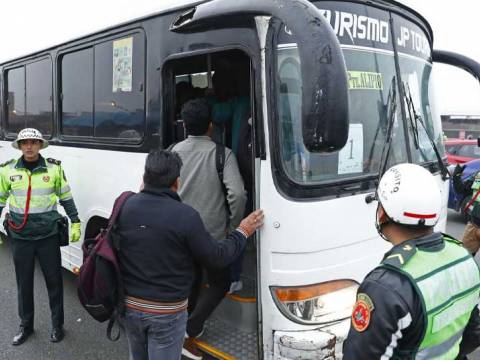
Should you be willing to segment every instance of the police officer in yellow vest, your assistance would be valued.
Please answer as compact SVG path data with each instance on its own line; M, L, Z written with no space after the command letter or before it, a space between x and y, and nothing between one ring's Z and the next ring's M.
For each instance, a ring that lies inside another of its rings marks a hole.
M13 339L12 345L20 345L32 334L34 327L34 307L33 290L34 262L37 257L45 279L48 292L52 323L50 342L60 342L64 336L63 285L61 267L61 257L59 243L59 220L61 216L56 209L58 200L65 210L71 221L71 242L79 241L80 237L80 222L75 204L60 161L53 159L44 159L38 151L47 147L48 143L37 129L28 128L19 132L17 139L12 143L13 147L22 151L23 156L16 160L10 160L0 166L0 216L8 200L9 208L7 231L11 241L17 284L19 316L21 320L19 332Z
M409 164L400 164L389 169L382 177L377 190L378 207L376 215L378 232L383 238L392 243L393 247L385 256L381 264L366 277L358 289L356 302L351 318L351 327L343 348L344 360L401 359L462 359L480 345L480 319L478 307L480 292L480 270L472 257L460 242L446 235L432 231L440 216L442 195L433 175L419 165Z

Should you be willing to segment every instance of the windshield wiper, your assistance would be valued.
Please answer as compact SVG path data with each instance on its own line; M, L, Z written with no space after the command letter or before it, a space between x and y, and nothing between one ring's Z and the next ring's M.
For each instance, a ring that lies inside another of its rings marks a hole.
M385 142L382 151L381 156L381 160L379 169L379 173L378 182L381 178L384 173L385 173L388 162L391 146L393 129L395 121L396 109L397 104L396 97L397 88L396 83L396 79L395 75L392 79L391 85L389 93L387 100L387 125Z
M437 147L426 127L422 117L416 111L408 84L409 83L404 82L403 84L405 97L405 103L406 103L413 134L415 146L420 152L423 158L428 162L428 159L420 145L419 141L418 130L418 124L420 123L423 128L428 139L433 149L437 159L442 176L442 180L444 181L449 178L449 173L441 157Z
M424 161L428 161L429 159L425 153L423 148L421 148L420 143L418 129L418 122L420 117L416 111L411 95L410 89L408 83L404 82L403 86L405 97L405 101L407 109L408 115L408 119L412 130L414 143L415 147L420 153Z
M418 115L414 106L410 91L409 86L405 81L403 85L405 97L405 102L407 106L407 109L409 120L413 135L413 139L414 143L416 149L420 149L419 137L418 132L418 125L417 120L419 115Z

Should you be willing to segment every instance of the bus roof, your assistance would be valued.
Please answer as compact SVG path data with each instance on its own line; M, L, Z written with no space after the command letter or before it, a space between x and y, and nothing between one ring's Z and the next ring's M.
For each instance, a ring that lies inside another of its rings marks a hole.
M157 2L152 6L145 6L135 13L135 17L124 21L120 20L98 24L87 32L70 32L67 38L61 36L62 31L51 31L49 34L52 39L47 46L42 46L36 49L29 46L28 48L24 47L26 50L20 50L24 53L17 53L0 59L0 66L22 58L29 57L52 49L63 45L73 41L77 41L91 36L97 33L108 31L115 28L144 20L166 13L172 12L184 8L197 5L211 0L162 0ZM127 11L118 16L119 19L127 19L129 15ZM52 36L52 33L60 34Z
M156 2L154 6L143 8L135 14L135 18L118 23L110 24L106 23L102 24L97 28L93 28L87 33L80 34L75 33L70 35L70 39L57 38L52 40L48 45L38 49L31 49L24 51L24 54L13 54L10 58L0 59L0 66L8 63L13 62L17 59L33 56L63 45L73 41L77 41L91 36L97 33L104 32L123 26L155 17L162 14L172 12L184 8L197 5L212 0L164 0ZM418 19L428 33L431 41L433 42L433 33L429 23L424 17L414 10L403 4L394 0L352 0L352 2L357 2L372 6L377 5L407 16L412 20ZM320 2L324 0L308 0L314 2Z

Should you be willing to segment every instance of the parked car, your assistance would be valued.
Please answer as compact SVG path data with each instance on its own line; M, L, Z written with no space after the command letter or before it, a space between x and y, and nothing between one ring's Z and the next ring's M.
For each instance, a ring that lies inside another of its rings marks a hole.
M453 176L450 177L449 191L448 208L449 208L462 213L465 222L467 222L469 217L468 212L465 212L465 208L472 196L471 192L467 195L457 191L453 183ZM480 169L480 159L469 161L463 164L465 167L461 176L462 182L465 182L473 177ZM455 165L449 165L449 171L452 175L455 168Z
M448 164L462 164L472 160L480 158L480 148L478 145L478 139L448 139L444 142L447 158Z

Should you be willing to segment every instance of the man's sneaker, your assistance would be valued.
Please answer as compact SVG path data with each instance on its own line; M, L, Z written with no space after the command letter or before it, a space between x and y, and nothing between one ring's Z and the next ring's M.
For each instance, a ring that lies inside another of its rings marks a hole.
M231 294L235 292L239 291L243 289L243 284L242 280L238 280L231 283L229 292L227 293Z
M203 327L201 331L198 335L197 335L192 338L196 339L200 338L204 333L205 332L205 328ZM185 332L184 339L187 339L189 336L187 332Z
M197 360L202 360L203 356L198 347L196 343L194 338L189 337L184 340L184 344L182 350L182 355L188 358L188 359Z

